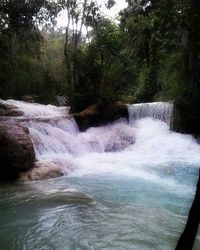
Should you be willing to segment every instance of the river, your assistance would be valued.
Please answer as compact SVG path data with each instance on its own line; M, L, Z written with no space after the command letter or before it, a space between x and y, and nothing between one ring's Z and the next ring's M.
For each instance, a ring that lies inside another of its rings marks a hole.
M173 132L169 129L172 104L157 103L139 107L129 106L129 122L121 120L103 127L88 129L85 133L80 133L74 119L65 116L69 108L59 108L10 100L5 102L19 107L24 113L23 125L28 125L38 161L57 162L63 166L63 177L48 180L10 184L0 184L0 249L4 250L61 249L65 250L92 249L140 250L151 249L169 250L174 248L186 222L188 212L194 196L200 162L200 147L191 135L184 135ZM193 250L200 250L200 233L199 231Z

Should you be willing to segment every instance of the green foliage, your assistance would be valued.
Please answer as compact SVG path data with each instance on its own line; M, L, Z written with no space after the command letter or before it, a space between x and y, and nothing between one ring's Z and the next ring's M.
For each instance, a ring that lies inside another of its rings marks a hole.
M91 32L90 43L78 46L74 52L75 54L74 60L73 64L74 64L76 72L76 81L75 85L73 80L69 85L70 101L74 109L75 110L79 110L95 102L103 103L109 102L117 98L118 93L121 87L124 80L122 76L124 69L123 61L119 58L123 56L120 53L121 47L120 47L122 40L122 35L118 26L114 23L107 19L102 18L98 25L97 29L95 29ZM81 102L79 101L81 97Z
M59 76L63 76L63 72L60 71L59 64L61 67L63 57L54 53L58 50L55 48L51 48L50 44L46 45L46 40L39 30L37 26L43 27L42 24L48 25L49 23L54 24L55 18L59 10L61 9L59 5L52 1L46 0L19 0L0 1L0 52L1 56L0 61L0 98L6 98L10 97L19 98L25 95L51 95L57 93L58 86L63 79ZM45 46L47 47L48 57L42 52ZM59 51L64 46L59 44ZM53 51L55 57L51 56L51 51ZM52 66L54 62L56 66Z
M178 90L177 84L179 71L175 72L168 59L168 54L173 55L178 47L178 15L170 16L174 11L172 0L167 4L163 2L155 3L149 8L145 8L147 1L130 2L128 8L121 12L119 25L103 17L100 12L99 6L93 1L88 5L87 1L82 1L83 10L82 19L78 1L71 2L65 1L59 1L57 6L48 7L46 0L35 5L25 6L23 13L29 13L31 8L32 13L29 19L31 25L36 12L44 15L43 20L48 20L46 14L41 12L41 6L47 8L48 13L66 7L71 21L74 25L72 31L67 25L65 37L57 31L43 33L35 31L30 27L25 39L23 39L8 30L6 35L1 34L4 53L7 60L0 62L3 73L1 96L9 96L18 97L28 94L45 95L47 100L51 96L58 94L67 94L71 105L76 112L95 102L106 103L115 100L123 100L129 102L136 102L151 101L157 98L174 98ZM75 28L76 20L82 20L91 30L88 35L89 39L86 43ZM19 16L20 12L17 4L16 16ZM168 8L167 12L163 13L164 8Z
M137 87L134 96L134 98L136 102L149 101L148 99L149 93L147 92L151 91L151 88L149 78L149 69L146 63L144 63L138 75L137 82Z
M160 81L161 88L161 92L157 94L161 99L170 100L174 100L180 97L183 93L184 87L182 73L180 67L181 63L181 59L180 54L176 52L177 53L168 54L164 60L162 60L160 68L158 78L159 83Z
M22 36L24 33L29 32L36 29L39 24L46 23L54 23L57 13L61 10L62 6L54 1L48 0L1 0L0 5L0 32L4 32L9 31L16 32Z
M16 36L14 41L10 39L7 35L0 35L0 42L2 42L2 46L0 46L0 51L3 56L0 60L0 80L1 84L0 93L1 98L6 98L10 97L15 98L20 98L25 95L33 95L44 96L44 99L49 99L50 96L54 96L57 94L64 94L66 90L64 86L65 82L64 74L63 55L63 47L64 41L63 37L54 38L54 40L41 38L38 34L31 33L30 37L27 33L26 40L23 40Z
M78 111L94 103L106 103L116 100L122 100L129 103L138 102L146 102L156 100L174 100L179 104L181 111L188 110L188 120L198 121L197 108L193 111L193 106L199 106L200 50L199 26L200 22L200 2L193 0L187 3L181 0L175 0L127 1L128 7L119 13L119 25L102 16L101 10L96 1L78 0L70 1L60 0L55 2L47 0L13 1L9 0L0 2L0 97L6 98L10 97L19 98L24 95L36 94L49 101L53 95L67 95L70 103L74 111ZM65 33L54 28L56 14L65 7L68 23L65 28ZM85 24L88 32L86 36L82 36L82 29ZM108 9L114 5L116 1L108 1L107 5ZM39 32L38 25L43 29Z

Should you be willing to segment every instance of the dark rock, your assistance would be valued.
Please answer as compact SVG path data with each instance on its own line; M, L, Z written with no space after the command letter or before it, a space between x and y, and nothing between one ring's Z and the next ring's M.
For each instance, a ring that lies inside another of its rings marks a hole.
M24 128L20 126L12 124L1 124L0 127L0 164L1 168L0 177L1 180L7 179L9 180L13 180L17 178L20 172L26 171L32 168L34 164L35 156L33 145L31 140L27 132L27 128Z
M52 104L59 107L60 106L66 106L67 104L67 98L64 96L55 96L55 102L54 100Z
M22 96L21 99L23 101L31 103L35 103L38 102L38 96L36 95L24 95L26 96Z
M174 103L173 118L173 130L177 132L189 134L191 134L195 137L200 137L200 105L190 105L187 103L177 101Z
M128 110L127 105L124 104L120 102L115 102L106 106L94 105L90 106L86 109L82 111L79 113L74 113L73 115L80 130L80 131L84 131L90 127L96 127L108 124L113 122L121 118L126 118L128 121Z
M18 110L14 105L11 105L0 103L0 116L19 116L23 115L23 112Z
M173 117L171 126L173 130L173 131L181 133L190 133L190 131L188 131L186 123L187 123L186 120L186 115L183 114L182 110L183 110L181 105L179 103L175 102L174 104L173 111Z

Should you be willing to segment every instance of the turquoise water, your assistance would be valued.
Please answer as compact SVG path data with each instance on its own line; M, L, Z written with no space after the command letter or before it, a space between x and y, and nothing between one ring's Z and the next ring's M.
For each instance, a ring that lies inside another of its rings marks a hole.
M171 165L171 173L169 163L164 175L163 170L166 166L153 167L151 171L155 172L163 178L169 177L169 183L175 181L177 188L172 189L170 185L163 186L154 182L144 180L140 178L106 175L87 175L80 177L64 177L55 179L24 184L17 184L13 185L7 184L2 185L0 189L0 220L1 224L0 233L0 249L26 249L112 249L174 249L178 238L184 226L187 214L193 198L198 174L198 169L194 166L181 166L182 170L180 174L180 166ZM200 232L193 249L198 250L200 245Z

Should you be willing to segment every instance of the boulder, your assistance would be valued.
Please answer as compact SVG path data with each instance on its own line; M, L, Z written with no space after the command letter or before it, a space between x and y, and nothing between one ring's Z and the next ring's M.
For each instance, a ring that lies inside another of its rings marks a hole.
M0 177L1 180L12 180L17 179L19 173L26 171L32 168L34 164L35 156L33 145L28 133L28 129L14 124L1 124L0 127L0 164L1 168Z
M135 138L132 136L128 134L124 133L120 131L118 132L120 133L111 136L105 144L105 148L104 151L107 152L116 152L121 151L125 149L131 145L135 143Z
M127 105L120 102L114 102L110 104L105 106L99 105L98 104L90 106L86 109L78 113L74 113L73 116L80 130L80 131L84 131L88 129L90 127L96 127L108 124L113 122L121 118L126 118L128 121L128 109Z
M66 106L68 102L66 97L64 96L55 96L55 100L52 104L59 107L60 106Z
M23 182L34 181L42 180L47 179L59 177L65 174L64 173L62 166L62 165L57 162L51 161L53 162L36 162L34 168L24 173L21 173L18 180Z
M11 105L0 103L0 116L19 116L23 115L23 112L18 110L17 107L16 107L13 105Z

